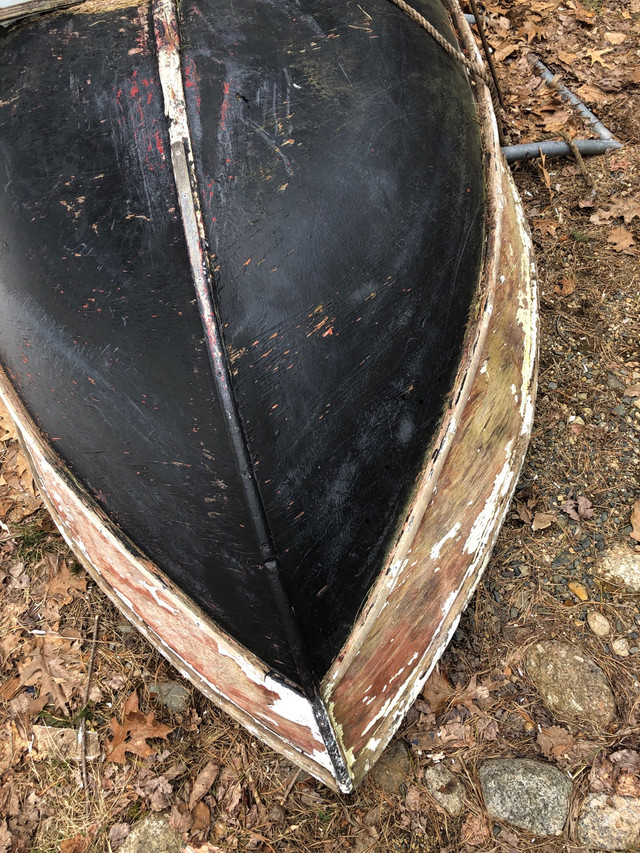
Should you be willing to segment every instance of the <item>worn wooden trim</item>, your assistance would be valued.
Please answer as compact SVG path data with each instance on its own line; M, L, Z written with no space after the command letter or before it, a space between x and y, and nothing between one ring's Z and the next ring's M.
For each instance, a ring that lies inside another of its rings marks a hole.
M533 255L522 208L500 149L489 95L485 88L478 101L488 160L487 189L489 206L488 241L478 308L480 315L471 326L449 409L445 413L434 451L426 465L397 541L352 633L322 683L323 694L347 758L355 786L363 778L395 731L447 644L489 558L524 459L532 425L537 365L537 291ZM467 24L458 10L452 14L466 48L473 53L476 49Z
M116 528L84 488L72 478L61 459L50 448L21 401L4 370L0 368L0 396L17 426L47 508L76 556L110 599L148 640L186 677L219 706L259 738L334 790L338 789L332 764L316 721L312 704L300 692L273 675L263 663L219 628Z

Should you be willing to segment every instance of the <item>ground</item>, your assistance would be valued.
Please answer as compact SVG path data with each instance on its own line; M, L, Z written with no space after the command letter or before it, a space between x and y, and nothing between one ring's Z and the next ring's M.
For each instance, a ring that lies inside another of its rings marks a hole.
M444 851L581 850L576 828L579 805L589 793L640 797L640 640L640 598L627 585L602 578L601 562L612 547L631 558L640 546L639 461L640 451L640 0L497 0L483 7L505 100L504 127L510 142L535 141L560 133L582 138L592 134L530 69L528 57L535 52L625 145L620 151L586 161L586 175L568 159L516 165L512 170L526 208L536 250L541 287L540 386L531 446L508 517L483 580L436 672L408 715L385 757L387 773L373 773L354 795L336 796L249 736L188 685L122 618L76 565L40 504L8 420L1 421L0 538L0 851L83 853L115 850L148 812L169 812L171 825L203 851ZM497 758L536 759L572 780L569 816L563 835L540 838L488 814L480 785L483 762ZM533 642L569 642L602 670L592 689L596 703L609 684L615 699L613 717L573 720L552 705L527 663ZM73 746L46 744L47 733L86 726L88 748L85 768ZM444 766L442 790L453 817L428 792ZM174 704L156 688L174 681ZM96 643L91 643L95 615L99 616Z

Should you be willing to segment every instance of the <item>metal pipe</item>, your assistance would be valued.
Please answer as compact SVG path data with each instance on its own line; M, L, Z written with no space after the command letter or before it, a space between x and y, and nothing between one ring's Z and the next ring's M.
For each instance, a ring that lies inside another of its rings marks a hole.
M578 97L574 94L563 84L557 81L554 74L536 57L531 56L531 60L534 68L551 88L555 90L562 99L576 108L576 109L590 124L594 132L603 140L616 141L613 135L598 119Z
M565 141L549 140L508 146L501 147L506 159L510 163L522 160L528 160L540 157L541 153L550 158L572 156L571 148ZM594 139L592 140L574 140L577 147L582 156L591 156L604 154L608 149L618 149L622 147L621 143L614 139Z

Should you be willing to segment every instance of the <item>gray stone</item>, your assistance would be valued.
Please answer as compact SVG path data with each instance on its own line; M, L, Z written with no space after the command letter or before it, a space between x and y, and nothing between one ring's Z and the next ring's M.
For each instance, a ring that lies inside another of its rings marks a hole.
M582 845L608 851L636 849L640 842L640 799L602 793L589 795L582 806L578 820L578 839Z
M452 816L458 816L463 810L464 787L458 777L451 772L448 768L440 764L436 764L426 768L424 772L424 783L432 797Z
M491 816L538 835L556 835L561 834L568 815L569 799L572 789L571 781L559 770L550 765L527 759L496 759L483 762L479 770L479 777L487 810Z
M119 853L181 853L184 845L181 835L170 826L168 818L165 814L154 813L150 812L135 825L119 849Z
M593 568L594 573L614 584L623 586L634 592L640 592L640 553L632 551L626 543L618 543L603 553L600 559Z
M397 790L402 784L406 783L410 773L410 760L408 752L404 744L399 741L393 741L382 754L370 773L374 782L387 793L391 793Z
M185 710L190 701L190 692L181 684L174 681L168 681L149 685L148 690L150 695L159 701L170 711L174 713L179 713Z
M568 718L580 723L586 721L599 725L606 725L614 719L616 712L614 697L604 673L587 654L571 644L565 642L549 640L533 644L526 654L526 665L529 676L546 704L552 712L560 717Z

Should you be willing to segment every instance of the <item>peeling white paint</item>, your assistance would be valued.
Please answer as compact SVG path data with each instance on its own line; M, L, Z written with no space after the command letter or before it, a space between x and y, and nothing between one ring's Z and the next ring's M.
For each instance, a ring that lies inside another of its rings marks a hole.
M500 510L502 500L510 491L516 475L511 458L512 439L507 444L505 451L506 460L500 473L496 476L492 492L475 521L463 548L463 553L474 554L480 548L487 535L492 529L495 524L495 519Z
M440 541L435 544L432 548L429 555L431 560L437 560L443 547L446 543L448 541L454 538L460 529L461 525L461 522L457 522L454 527L445 534Z
M159 592L157 587L142 580L142 586L148 590L152 595L157 604L162 608L175 615L179 614L180 612L177 608L173 607L160 597Z

